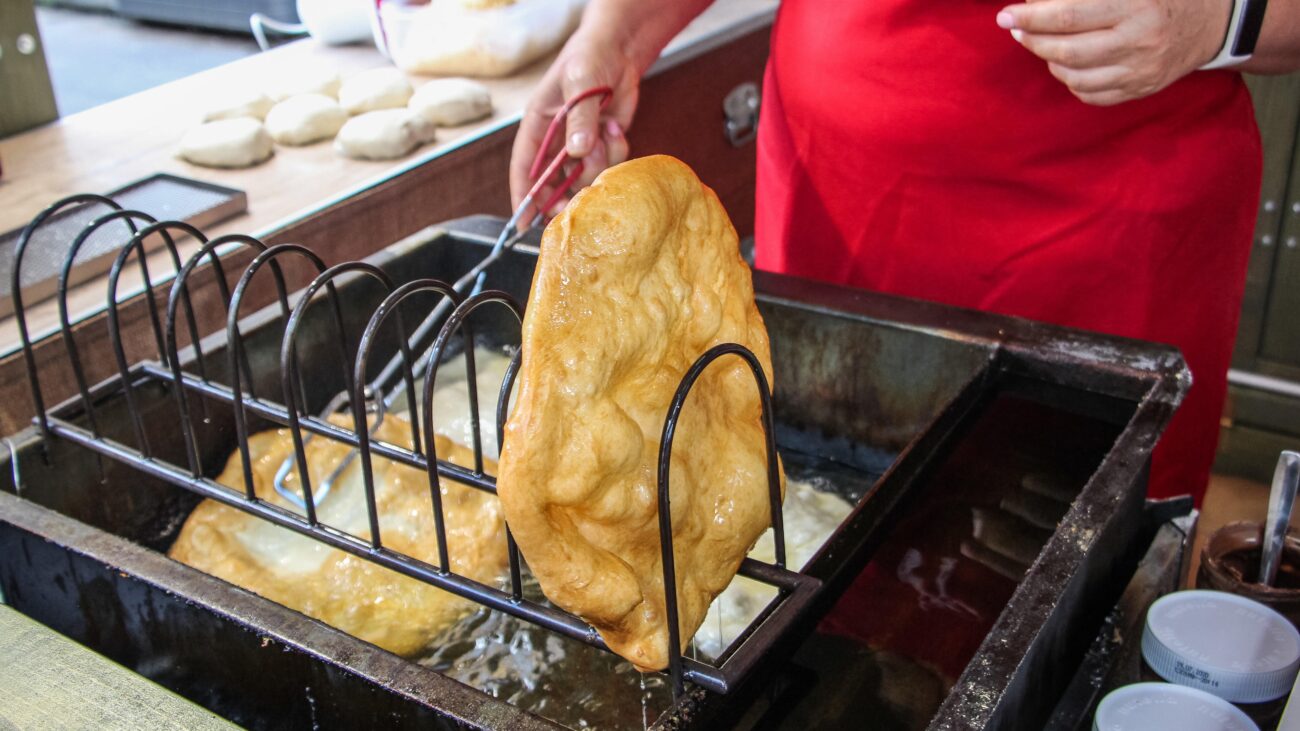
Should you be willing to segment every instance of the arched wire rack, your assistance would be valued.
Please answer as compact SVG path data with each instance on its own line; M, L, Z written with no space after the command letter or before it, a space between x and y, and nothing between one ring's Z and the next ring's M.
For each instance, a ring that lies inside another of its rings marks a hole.
M521 554L506 530L510 578L501 586L491 586L455 572L449 552L439 481L448 479L494 494L497 480L485 471L477 385L473 315L487 308L502 308L521 323L524 305L504 291L480 289L487 260L454 283L428 277L400 283L379 267L362 261L328 264L308 249L294 244L268 245L250 236L230 235L208 240L200 230L181 222L159 221L98 196L69 196L46 209L24 229L17 246L12 292L37 424L44 440L67 440L142 473L485 606L608 652L599 634L578 616L524 597ZM796 625L817 592L820 581L787 568L771 392L758 358L740 344L722 343L701 354L682 379L664 419L657 477L664 596L670 634L668 673L676 699L692 684L714 693L726 693L738 686L776 640ZM680 414L701 374L723 359L739 359L752 376L761 403L776 561L769 563L745 558L738 573L775 589L776 597L715 662L682 655L670 506L670 458ZM68 281L62 277L57 294L64 340L78 395L54 408L46 407L19 285L23 255L35 231L59 209L90 202L110 208L70 245L63 270L73 267L79 243L97 228L118 221L130 226L131 238L114 263L108 280L107 323L117 375L90 386L68 317ZM439 559L434 565L392 549L383 542L375 496L374 460L377 456L426 473ZM347 462L360 459L370 537L360 538L322 522L316 511L342 467L314 486L308 472L306 446L312 438L332 440L353 448ZM145 291L152 291L156 278L144 260L144 238L162 237L175 272L165 308L146 296L154 357L129 363L119 320L118 278L135 257ZM433 428L433 395L438 367L448 357L463 359L469 393L473 467L458 466L437 456ZM295 450L279 478L292 469L298 478L292 501L302 514L259 498L254 492L249 439L249 418L289 429ZM265 281L268 268L276 294L272 307L283 327L277 359L251 358L241 327L241 305L252 288ZM245 490L219 484L204 471L202 423L214 408L231 410ZM224 361L218 369L204 348L191 301L191 274L203 267L214 267L214 283L226 308ZM340 281L358 277L370 278L384 295L360 333L345 328ZM419 399L407 398L411 449L374 438L374 425L388 413L385 392L394 389L413 394L421 377L425 381ZM305 322L328 319L338 351L332 363L301 363L299 342ZM324 368L335 368L345 386L322 413L310 414L305 383ZM185 444L183 460L164 459L150 443L147 420L173 419ZM98 406L113 398L124 399L129 427L126 440L106 437ZM167 390L175 406L170 415L142 412L137 395L146 387ZM230 287L218 250L249 248L256 254ZM496 406L498 447L519 363L517 352L503 379ZM281 389L278 394L257 392L254 362L276 362ZM317 272L304 290L290 294L282 268L291 259ZM396 344L377 376L367 379L379 355L387 327L396 329ZM175 240L189 236L202 246L182 263ZM351 424L371 424L370 430L345 427L326 417L339 409L351 414ZM412 331L402 319L417 304L428 313ZM182 325L190 344L179 348Z

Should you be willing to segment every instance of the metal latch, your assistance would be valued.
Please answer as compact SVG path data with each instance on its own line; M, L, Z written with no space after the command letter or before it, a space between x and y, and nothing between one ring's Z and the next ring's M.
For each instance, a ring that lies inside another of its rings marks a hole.
M756 138L761 97L758 85L752 82L746 82L733 89L725 98L723 104L725 118L724 131L727 138L735 148L744 145Z

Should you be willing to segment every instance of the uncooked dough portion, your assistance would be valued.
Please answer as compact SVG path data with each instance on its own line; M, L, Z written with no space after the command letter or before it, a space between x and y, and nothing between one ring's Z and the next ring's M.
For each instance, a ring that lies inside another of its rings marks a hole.
M490 92L486 86L473 80L461 78L445 78L431 81L417 89L408 104L408 108L435 125L447 127L459 126L488 116L492 110Z
M335 141L336 151L348 157L359 159L382 160L398 158L406 155L421 145L434 139L434 126L419 116L404 108L400 109L389 109L366 113L348 120L339 131Z
M276 103L292 97L307 94L320 94L337 99L341 81L337 72L330 70L304 66L283 72L281 76L272 79L267 85L267 95Z
M168 554L173 558L301 612L393 652L408 656L424 649L443 629L477 607L474 603L210 499L193 510ZM504 574L507 563L504 524L498 500L488 493L444 479L440 482L451 569L456 573L490 585ZM427 474L376 456L374 473L382 543L388 548L437 566L438 554ZM320 522L366 540L370 537L360 462L355 459L317 508ZM293 450L290 433L284 429L256 434L249 440L257 497L302 515L301 509L285 500L272 486L276 471ZM306 445L309 471L316 490L348 453L348 446L317 436ZM410 448L410 424L391 415L375 434L379 440ZM437 435L438 457L472 469L473 452ZM217 481L242 491L244 486L239 452L234 453ZM290 474L287 485L293 490L300 490L296 472ZM336 417L333 422L348 428L351 419ZM488 461L484 468L491 473L495 467Z
M657 509L656 468L661 431L674 393L686 371L710 346L733 341L754 351L771 380L769 339L754 300L750 271L740 257L736 233L718 199L685 164L671 157L655 156L630 161L605 171L546 228L525 316L517 400L507 425L498 490L509 526L548 599L590 621L612 649L643 670L664 669L668 660L668 639ZM683 645L693 636L713 598L727 587L749 549L770 524L767 465L758 391L749 368L734 355L716 361L698 380L679 419L671 462L671 498L680 635Z
M198 165L221 168L240 168L255 165L271 158L274 148L272 140L261 122L252 118L245 117L208 122L190 130L181 140L179 154L183 159Z
M218 91L206 101L201 119L205 122L246 117L263 120L274 104L270 97L258 90L246 87L232 86Z
M383 67L359 73L344 80L339 89L338 96L340 105L350 114L355 115L377 110L405 107L413 93L413 88L403 73L397 69L389 67Z
M347 113L330 97L319 94L307 94L288 98L276 105L266 117L265 126L275 142L284 145L304 145L333 138L348 119Z

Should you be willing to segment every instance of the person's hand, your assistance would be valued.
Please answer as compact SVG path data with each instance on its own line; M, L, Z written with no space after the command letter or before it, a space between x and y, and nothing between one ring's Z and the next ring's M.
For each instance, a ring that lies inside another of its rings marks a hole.
M1223 43L1231 10L1231 0L1031 0L1004 8L996 17L997 25L1010 31L1025 48L1048 63L1051 73L1085 103L1107 106L1153 94L1214 58Z
M532 185L529 173L547 129L556 113L566 101L591 88L605 86L613 88L613 96L603 115L599 112L600 98L595 96L576 105L567 116L567 126L552 150L542 151L548 159L557 153L562 143L570 157L584 163L584 172L575 183L575 190L591 183L602 170L626 160L629 151L625 133L631 123L636 106L640 74L634 63L621 49L618 40L605 33L585 33L580 29L570 40L545 75L526 107L513 147L510 165L510 182L512 206L517 207ZM567 194L555 207L550 213L554 213L567 203Z

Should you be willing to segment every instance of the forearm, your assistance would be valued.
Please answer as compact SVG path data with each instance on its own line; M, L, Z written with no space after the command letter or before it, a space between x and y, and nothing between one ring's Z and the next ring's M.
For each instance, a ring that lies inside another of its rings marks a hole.
M542 150L553 115L569 101L594 88L607 87L613 91L603 108L593 97L575 105L566 116L564 142L568 155L583 162L583 171L576 188L589 184L600 171L626 159L630 151L625 133L633 122L641 78L671 40L713 0L589 0L580 25L541 80L524 111L512 153L510 171L512 201L519 205L532 185L532 164L539 154L554 154L549 150Z
M658 57L665 46L693 19L711 4L713 0L591 0L585 12L578 33L613 40L636 66L639 73L643 74Z
M1277 74L1286 73L1300 69L1300 0L1269 0L1260 35L1253 57L1239 68L1243 71L1260 74Z

